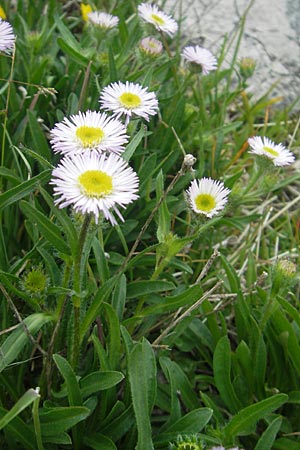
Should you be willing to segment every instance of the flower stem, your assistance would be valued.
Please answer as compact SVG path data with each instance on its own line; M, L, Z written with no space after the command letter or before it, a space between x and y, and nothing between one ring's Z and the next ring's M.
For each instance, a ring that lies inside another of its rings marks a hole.
M86 214L80 231L78 243L77 247L75 251L74 259L73 282L73 289L75 293L72 298L72 300L74 311L74 323L72 344L71 355L71 363L74 369L76 368L78 361L79 356L80 334L80 317L81 295L81 263L82 259L83 249L92 215Z

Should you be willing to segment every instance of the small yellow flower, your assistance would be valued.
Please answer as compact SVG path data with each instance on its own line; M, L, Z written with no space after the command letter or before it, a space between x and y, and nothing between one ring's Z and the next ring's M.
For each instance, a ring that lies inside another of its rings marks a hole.
M88 4L81 3L80 7L83 20L86 21L88 21L88 14L92 12L92 7Z
M5 12L3 8L2 7L1 5L0 7L0 18L3 18L1 19L6 20L7 17Z

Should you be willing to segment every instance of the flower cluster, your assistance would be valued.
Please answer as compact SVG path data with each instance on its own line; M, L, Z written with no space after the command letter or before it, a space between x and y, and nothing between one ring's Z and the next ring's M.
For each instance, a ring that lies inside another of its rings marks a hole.
M100 213L113 224L117 223L114 214L123 220L118 208L123 208L137 198L138 179L135 173L121 157L129 138L126 125L134 118L140 118L147 121L158 112L158 100L155 93L140 84L129 81L118 81L105 86L100 94L99 101L101 111L87 111L66 117L51 130L51 144L54 152L62 154L64 158L53 172L51 183L54 185L55 203L61 207L72 205L76 211L94 214L97 223ZM210 218L220 213L226 206L230 192L221 181L205 177L192 181L186 192L187 202L194 214ZM271 160L275 166L283 166L294 162L294 155L281 144L276 144L266 137L255 136L248 139L250 152ZM141 3L138 7L138 16L162 35L174 36L178 29L178 24L173 18L162 11L154 4ZM183 47L181 57L189 66L206 75L218 68L217 58L208 50L197 45ZM101 11L93 11L89 5L81 4L82 17L86 22L104 29L109 29L117 26L120 18ZM139 49L148 56L159 56L163 49L163 44L153 37L148 36L141 39Z

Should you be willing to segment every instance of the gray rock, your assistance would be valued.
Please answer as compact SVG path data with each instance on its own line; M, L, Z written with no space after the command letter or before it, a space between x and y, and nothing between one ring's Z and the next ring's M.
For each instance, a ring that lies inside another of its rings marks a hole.
M249 81L249 89L255 97L260 97L274 84L271 95L283 97L280 104L289 104L300 97L300 0L253 0L246 17L244 32L239 51L239 57L250 57L256 60L256 69L254 75ZM180 9L182 13L181 30L185 43L190 42L201 45L211 50L214 54L218 55L225 33L231 40L240 26L242 17L247 7L251 2L244 0L167 0L164 5L164 11L171 13L177 20L180 16ZM223 66L230 63L234 50L234 45L228 52Z

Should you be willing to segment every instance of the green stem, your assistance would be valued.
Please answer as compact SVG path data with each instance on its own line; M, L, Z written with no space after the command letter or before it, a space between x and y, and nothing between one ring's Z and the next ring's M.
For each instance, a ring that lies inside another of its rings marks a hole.
M263 331L276 306L276 305L273 299L272 295L270 295L269 299L268 299L264 309L262 317L260 321L260 327L261 331Z
M33 417L34 427L38 450L44 450L42 439L41 429L39 415L39 405L40 397L39 395L33 403L32 413Z
M172 65L171 69L172 69L173 74L176 86L179 91L180 89L180 85L176 69L174 65L173 64L173 59L174 59L171 53L170 48L167 41L165 34L162 31L160 32L163 43L164 46L169 57L169 59Z
M257 182L263 173L263 170L260 168L259 167L256 171L254 170L252 174L248 184L242 193L243 195L243 196L248 193L251 189Z
M9 102L10 96L11 83L13 79L13 75L15 56L15 46L13 52L12 57L12 61L10 73L8 81L8 86L6 103L5 110L5 114L3 126L2 148L1 157L1 166L5 165L4 164L5 146L6 129L7 125L8 113Z
M74 311L74 323L71 356L71 363L74 369L76 368L78 361L79 356L80 336L80 317L81 295L81 264L84 245L91 220L91 215L85 215L83 223L80 231L78 243L75 253L74 258L73 285L73 289L75 293L72 298L72 300Z

